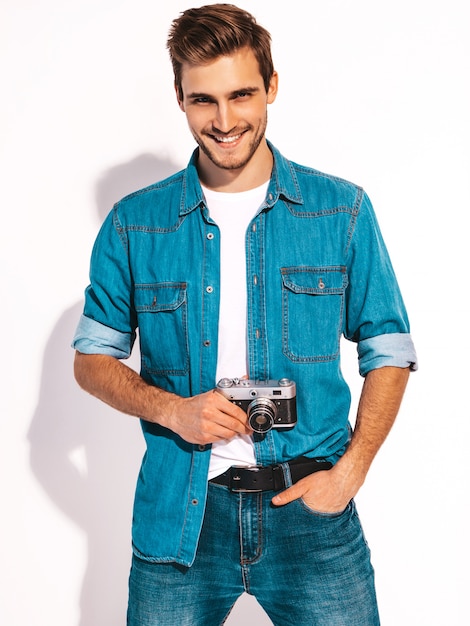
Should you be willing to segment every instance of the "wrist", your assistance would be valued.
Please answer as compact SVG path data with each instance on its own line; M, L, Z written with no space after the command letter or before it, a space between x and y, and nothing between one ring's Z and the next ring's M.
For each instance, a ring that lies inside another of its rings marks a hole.
M140 417L145 420L162 426L168 429L175 411L175 404L179 397L158 387L146 383L146 387L142 391L143 411Z
M343 491L349 495L349 499L354 497L362 486L365 481L367 470L363 463L356 463L353 457L346 452L330 471L334 472L338 480L343 486Z

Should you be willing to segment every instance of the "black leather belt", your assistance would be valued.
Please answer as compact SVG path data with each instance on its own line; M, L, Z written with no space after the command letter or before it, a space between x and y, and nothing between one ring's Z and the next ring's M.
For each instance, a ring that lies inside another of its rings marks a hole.
M285 469L282 467L288 464L290 472L292 483L293 484L310 474L322 470L327 470L333 467L331 463L322 459L311 459L307 457L299 457L283 464L277 464L269 466L260 466L242 467L232 466L224 473L210 480L210 482L228 487L233 492L259 492L272 490L277 491L284 489L288 487L285 480Z

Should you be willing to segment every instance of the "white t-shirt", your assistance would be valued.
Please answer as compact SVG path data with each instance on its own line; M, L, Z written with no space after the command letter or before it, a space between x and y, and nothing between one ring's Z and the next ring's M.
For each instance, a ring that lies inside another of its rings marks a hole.
M221 237L221 280L217 372L217 379L247 376L247 340L246 325L247 305L245 237L248 225L264 201L269 181L261 186L244 192L234 193L217 192L203 187L203 189L210 215L219 228ZM252 438L248 435L240 435L228 441L213 443L209 473L209 479L217 476L233 465L251 466L256 463Z

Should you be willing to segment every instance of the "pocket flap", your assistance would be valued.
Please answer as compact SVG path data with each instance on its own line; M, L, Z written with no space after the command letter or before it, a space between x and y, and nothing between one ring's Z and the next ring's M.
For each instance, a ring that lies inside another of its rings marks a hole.
M281 268L281 271L284 287L295 293L300 293L318 295L322 295L339 294L343 293L348 283L348 279L345 266L330 266L326 267L297 267Z
M158 283L156 284L140 284L135 286L135 292L134 296L135 302L135 308L137 312L155 312L176 310L185 301L186 295L186 283Z

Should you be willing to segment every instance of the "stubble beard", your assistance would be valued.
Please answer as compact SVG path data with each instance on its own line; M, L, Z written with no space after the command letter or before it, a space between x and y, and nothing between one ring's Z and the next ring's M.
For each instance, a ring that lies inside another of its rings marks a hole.
M194 134L193 135L198 145L202 151L215 166L221 169L231 171L245 167L250 161L260 145L265 135L267 124L267 117L260 124L258 131L248 146L248 152L243 156L239 157L235 154L233 155L227 154L226 158L219 158L218 155L213 152L204 140L204 136L208 136L210 141L213 141L210 133L203 133L201 136ZM251 127L247 130L251 130Z

